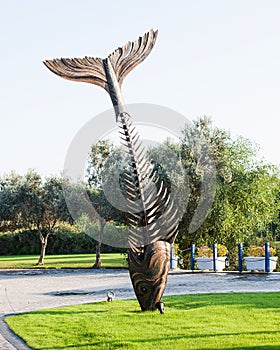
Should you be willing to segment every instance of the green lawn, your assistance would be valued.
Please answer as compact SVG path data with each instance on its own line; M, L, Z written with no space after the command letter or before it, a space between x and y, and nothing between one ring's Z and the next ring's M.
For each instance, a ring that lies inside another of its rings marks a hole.
M173 349L177 350L200 349L215 350L219 349L250 350L280 350L280 293L232 293L230 294L212 294L165 297L165 314L161 315L157 312L140 312L136 300L106 302L44 310L5 318L12 329L24 339L33 349L50 350L67 349L71 350L108 349Z
M95 254L77 254L75 255L50 255L45 257L45 264L42 268L91 268L95 261ZM7 268L38 268L36 264L38 260L38 254L33 256L0 256L0 269ZM127 266L124 255L116 253L112 253L108 254L102 254L102 267L109 268L123 268Z

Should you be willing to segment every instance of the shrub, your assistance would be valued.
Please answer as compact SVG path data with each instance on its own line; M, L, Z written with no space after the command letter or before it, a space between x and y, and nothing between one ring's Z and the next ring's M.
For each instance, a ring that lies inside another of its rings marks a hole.
M88 254L95 253L95 247L96 241L83 232L79 232L77 229L72 227L70 232L67 227L63 227L59 226L57 230L49 236L46 252L47 255L66 254ZM9 232L0 234L0 255L39 255L40 253L41 245L39 239L39 235L37 231L29 230L19 232ZM113 247L103 244L101 246L101 252L105 253L124 252L127 250L125 249ZM121 237L122 228L113 228L112 225L106 225L105 231L109 235L116 234ZM95 230L99 229L96 225Z
M247 251L248 256L257 257L264 257L265 255L265 246L250 246ZM270 256L275 256L276 252L276 249L272 247L270 247Z
M204 246L200 247L199 247L197 251L198 255L198 257L213 257L213 251L212 247ZM217 244L217 255L220 256L225 256L228 254L228 250L226 246L221 244Z

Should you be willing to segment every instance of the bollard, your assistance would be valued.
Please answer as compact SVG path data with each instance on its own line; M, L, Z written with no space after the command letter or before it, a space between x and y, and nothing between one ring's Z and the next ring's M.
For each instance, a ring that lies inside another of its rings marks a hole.
M175 254L175 250L173 244L170 249L170 269L176 269L178 264L178 258Z
M174 249L173 244L170 248L170 268L171 270L174 269L174 259L173 261L174 257Z
M212 248L213 250L213 269L216 273L217 269L216 267L217 255L217 244L213 244Z
M270 247L268 242L266 242L265 245L265 272L268 273L270 272Z
M238 246L238 270L241 274L242 270L242 266L243 252L243 247L242 243L239 243Z
M195 244L191 244L191 253L190 260L191 270L194 270L195 268Z

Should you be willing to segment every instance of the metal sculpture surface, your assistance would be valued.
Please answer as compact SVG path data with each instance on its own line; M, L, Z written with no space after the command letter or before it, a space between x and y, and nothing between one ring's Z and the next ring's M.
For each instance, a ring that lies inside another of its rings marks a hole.
M164 184L156 170L147 158L145 150L140 140L140 136L133 125L130 115L126 111L121 92L121 85L126 75L149 55L156 41L157 31L151 30L136 41L128 43L111 54L105 59L88 57L82 58L64 58L44 61L44 64L54 73L69 80L92 83L105 89L109 94L113 104L123 146L128 157L128 166L124 174L125 192L127 203L127 213L130 223L128 257L129 271L134 290L142 310L153 310L158 309L163 314L163 305L161 298L165 288L170 264L170 246L174 241L176 234L178 223L176 216L177 211L171 198L168 189Z

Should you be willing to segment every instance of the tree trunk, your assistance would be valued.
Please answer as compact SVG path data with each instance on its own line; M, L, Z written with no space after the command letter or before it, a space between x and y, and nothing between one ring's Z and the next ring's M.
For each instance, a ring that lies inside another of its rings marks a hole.
M49 233L44 237L42 233L40 232L41 249L41 251L38 261L36 265L42 265L40 266L44 265L44 261L45 255L47 244Z
M101 268L102 264L101 257L101 241L105 225L106 225L106 221L105 220L101 218L99 222L100 226L100 229L98 235L98 239L96 243L96 258L95 262L93 266L93 268L97 268L97 269Z
M96 258L95 262L93 266L93 268L101 268L102 263L101 258L101 254L100 249L101 251L101 243L99 240L96 244Z

